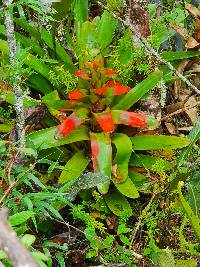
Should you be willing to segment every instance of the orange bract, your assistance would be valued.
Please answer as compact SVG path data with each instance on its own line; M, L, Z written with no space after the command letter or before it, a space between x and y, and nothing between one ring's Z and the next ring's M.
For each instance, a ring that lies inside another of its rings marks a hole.
M84 71L80 69L81 70L79 70L75 72L75 76L76 76L85 80L90 80L91 79L88 75L88 74L84 72Z
M110 113L108 114L104 114L97 117L96 119L101 128L104 132L111 133L113 132L115 128L114 126L114 122L111 114Z
M74 90L76 91L72 91L68 93L68 98L72 100L75 100L84 98L86 96L79 90Z

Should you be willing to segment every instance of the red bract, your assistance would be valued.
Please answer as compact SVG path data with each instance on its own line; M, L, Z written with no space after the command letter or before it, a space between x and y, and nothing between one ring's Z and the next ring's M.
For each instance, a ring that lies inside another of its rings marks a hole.
M77 116L75 112L73 113L68 117L58 126L58 130L64 137L66 136L77 127L84 122L84 121Z
M81 70L79 70L75 72L75 76L76 76L85 80L90 80L91 79L88 75L88 74L84 72L84 71L80 69Z
M141 114L133 112L122 111L120 115L119 122L119 123L130 126L134 127L145 128L147 127L147 116L145 114Z
M93 68L96 72L98 68L102 63L103 65L103 61L101 60L95 60L93 61L89 61L84 64L84 67L89 68Z
M107 92L108 88L109 87L104 86L106 87L103 87L98 89L97 88L95 92L97 93L95 94L101 95L105 94Z
M111 69L105 68L103 68L105 73L105 76L108 77L112 77L117 74L117 72Z
M79 90L74 90L76 91L72 91L68 93L68 98L72 100L75 100L84 98L86 96Z
M115 81L111 80L107 82L106 85L108 87L112 87L122 85L122 82L118 81Z
M111 114L109 112L108 114L98 115L96 118L97 121L101 128L104 132L111 133L113 132L115 128L114 126L114 122Z
M124 94L130 91L130 88L127 86L119 85L115 85L114 87L113 94L114 96Z

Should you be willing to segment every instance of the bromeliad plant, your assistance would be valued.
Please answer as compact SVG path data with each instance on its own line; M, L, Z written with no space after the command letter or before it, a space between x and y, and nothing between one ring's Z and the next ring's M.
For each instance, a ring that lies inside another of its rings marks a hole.
M75 76L79 78L79 81L76 90L69 92L67 96L69 100L69 104L71 99L71 107L72 113L66 118L62 122L58 127L58 135L54 138L59 138L59 135L65 137L69 135L73 130L82 124L87 125L91 147L91 152L94 172L101 173L113 179L115 184L125 182L128 178L128 163L132 150L132 145L129 137L121 133L115 133L118 124L126 125L131 127L146 128L155 124L155 120L147 116L148 115L113 108L113 104L118 96L129 93L131 90L129 86L123 85L121 81L118 81L117 72L111 69L104 67L104 63L102 59L86 62L83 66L83 68L75 72ZM117 149L124 146L124 148L117 152L113 163L112 160L112 149L111 142L114 143ZM106 194L109 188L109 183L106 183L98 188L101 193ZM134 186L134 191L136 194L136 190Z

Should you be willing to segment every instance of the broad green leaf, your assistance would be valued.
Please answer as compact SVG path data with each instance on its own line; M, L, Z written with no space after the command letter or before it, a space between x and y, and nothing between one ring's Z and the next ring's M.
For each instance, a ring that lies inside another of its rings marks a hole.
M125 181L128 177L128 167L129 161L132 151L132 143L130 139L127 135L119 133L120 134L115 134L113 138L112 137L112 142L116 147L117 150L115 158L113 162L113 166L114 165L116 170L115 171L116 175L114 181L116 178L116 182L121 182Z
M126 198L121 194L119 192L115 191L115 192L110 193L104 196L105 201L109 208L114 214L118 216L122 216L126 214L128 218L129 217L132 215L132 210L130 205Z
M28 138L32 141L35 147L36 148L40 150L49 148L54 147L60 146L71 143L80 141L84 141L89 139L88 134L87 127L83 126L80 126L75 129L66 137L60 137L59 139L55 139L55 135L58 133L57 127L53 127L37 131L30 134L26 137Z
M128 92L113 108L114 109L122 109L126 110L128 109L140 99L149 91L154 88L157 84L162 78L162 72L158 70L152 73L145 79Z
M36 57L33 55L29 53L27 53L27 55L24 60L24 63L34 70L38 73L45 77L48 81L49 77L50 68L44 63Z
M198 56L200 55L200 51L179 51L175 52L171 51L166 51L161 54L162 58L163 58L168 61L178 60L182 59L189 58L193 57Z
M124 182L120 183L116 183L116 180L113 180L114 183L116 187L120 192L122 194L127 197L132 198L139 198L139 194L135 185L136 184L133 184L132 180L128 177Z
M181 148L187 146L189 143L189 139L186 137L166 136L162 135L156 136L148 135L145 135L141 136L136 136L131 138L131 140L133 144L133 150L161 150L159 149L167 150Z
M190 222L191 226L193 229L198 240L199 243L200 241L200 219L195 215L190 206L183 196L181 191L182 187L184 184L181 180L178 184L178 191L179 199L183 208L184 211L188 218Z
M34 26L33 26L24 18L15 18L14 21L23 29L27 32L30 33L31 36L36 38L36 40L40 41L41 37L40 39L40 34L38 29Z
M33 88L45 95L46 94L50 93L53 90L52 87L51 83L41 75L37 73L33 73L28 79L28 85Z
M109 177L111 177L112 156L112 151L110 135L106 133L96 133L90 132L90 138L92 150L92 154L93 166L95 172L101 173ZM109 182L107 182L101 186L98 186L98 190L103 194L107 193L109 188Z
M107 48L112 41L113 36L117 25L117 21L108 11L104 11L103 15L102 15L98 29L97 28L98 35L97 39L101 50L103 50Z
M137 187L141 187L144 183L148 183L149 181L149 180L146 175L139 173L135 172L130 169L129 172L129 176L132 181L135 185Z
M46 94L46 95L42 97L42 101L45 105L46 104L47 107L51 115L55 116L59 114L60 112L51 106L51 104L48 104L48 100L52 101L53 99L53 101L60 100L60 98L58 92L55 90L51 92L52 93Z
M146 169L153 170L153 165L157 162L159 161L160 164L162 164L162 170L167 171L171 170L174 166L174 164L170 162L160 158L151 156L150 155L136 154L132 154L131 159L130 157L129 165L132 166L141 167Z
M74 14L75 18L75 25L77 41L78 39L80 42L80 38L81 32L82 24L88 20L88 0L74 0L73 7Z
M83 23L81 28L80 35L80 39L78 39L78 45L80 49L79 53L83 52L81 51L91 51L91 50L96 48L97 44L96 46L97 39L96 41L96 34L94 26L91 22L87 21L84 23ZM83 58L83 55L82 56Z
M188 202L195 214L196 215L200 217L200 183L199 179L200 175L200 171L194 171L191 176L187 186L188 194Z
M193 145L200 139L200 117L198 117L198 120L196 124L191 131L188 136L189 141L190 139L190 144L188 144L188 146L186 148L182 149L180 155L177 160L178 160L178 164L181 165L184 161L185 157L189 154L192 149Z
M10 226L14 226L24 223L30 218L34 215L33 211L23 211L18 213L17 213L9 217L9 223L12 225Z
M77 178L83 173L90 161L90 159L86 157L83 151L78 151L78 152L74 154L72 158L67 162L59 178L59 183L64 183L73 180Z
M57 10L56 11L54 15L53 13L52 16L56 21L57 19L57 21L55 22L52 22L54 26L54 24L55 23L56 26L57 24L57 22L58 21L58 22L66 18L68 12L70 8L72 0L60 0L58 1L54 1L52 4L53 9Z
M26 234L21 238L20 242L21 241L23 245L26 245L24 246L28 248L35 242L36 238L34 235Z
M15 34L16 40L20 42L23 46L23 47L27 48L31 48L30 52L31 51L40 56L40 57L44 57L45 55L45 53L40 45L35 41L17 32Z
M75 70L74 69L71 58L70 57L63 47L56 41L55 44L55 52L60 59L65 63L67 68L71 71ZM47 32L43 26L41 29L41 37L49 47L50 49L54 50L54 43L52 35Z

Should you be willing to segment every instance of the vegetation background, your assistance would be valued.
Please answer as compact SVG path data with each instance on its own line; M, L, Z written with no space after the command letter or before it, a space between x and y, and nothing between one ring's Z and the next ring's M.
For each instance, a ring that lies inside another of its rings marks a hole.
M0 196L0 266L39 266L43 267L60 266L80 266L189 267L200 266L200 192L199 149L200 129L199 108L200 80L199 76L200 62L200 12L199 1L166 1L80 0L43 1L37 0L2 0L0 4Z

